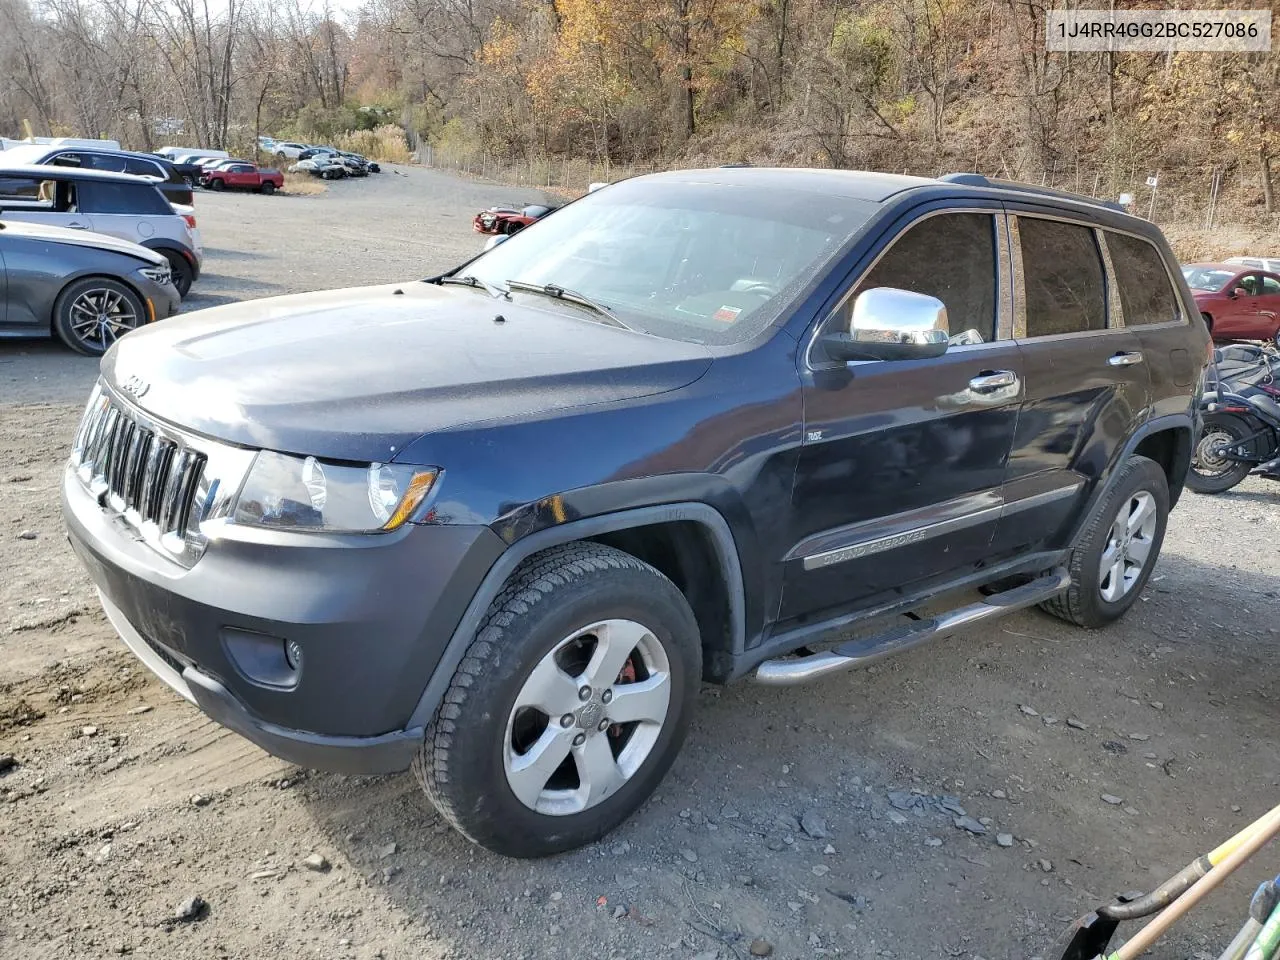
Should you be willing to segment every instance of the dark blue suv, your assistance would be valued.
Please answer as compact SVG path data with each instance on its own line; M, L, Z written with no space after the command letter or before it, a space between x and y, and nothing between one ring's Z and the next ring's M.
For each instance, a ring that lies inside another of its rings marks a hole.
M687 732L699 684L748 677L774 685L814 680L1030 604L1087 628L1113 621L1133 604L1150 574L1187 471L1209 338L1167 244L1154 225L1096 201L964 174L932 179L844 171L736 169L671 172L598 189L442 277L390 286L325 292L216 308L130 335L107 354L66 471L62 496L72 539L125 643L170 685L216 720L295 763L354 773L414 768L432 801L470 839L511 856L545 855L599 838L638 807L667 771Z

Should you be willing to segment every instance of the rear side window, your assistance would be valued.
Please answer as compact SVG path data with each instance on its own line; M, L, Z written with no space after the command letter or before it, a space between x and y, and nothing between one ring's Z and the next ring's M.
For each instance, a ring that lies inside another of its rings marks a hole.
M1177 299L1160 253L1153 245L1142 239L1122 234L1107 232L1106 243L1115 273L1126 327L1176 321L1181 317Z
M1274 276L1262 275L1262 295L1273 295L1280 294L1280 283Z
M995 338L996 273L993 216L976 213L950 213L929 217L914 225L898 238L858 285L857 292L877 287L890 287L933 296L944 303L947 308L951 336L973 329L987 342ZM843 309L853 309L851 297Z
M105 154L87 153L82 155L81 166L89 169L119 173L126 172L126 158L113 154Z
M1106 326L1104 267L1091 228L1061 222L1019 216L1018 221L1025 289L1026 337L1051 336L1084 331L1102 331Z
M113 214L156 215L171 214L173 210L154 186L131 183L85 181L77 184L77 198L79 209L86 214Z
M124 172L131 175L155 178L165 178L165 171L156 163L138 158L126 157L124 161Z

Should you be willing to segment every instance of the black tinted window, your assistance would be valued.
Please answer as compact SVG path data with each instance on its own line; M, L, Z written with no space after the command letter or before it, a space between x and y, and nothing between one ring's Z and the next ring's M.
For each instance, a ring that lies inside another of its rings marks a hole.
M879 287L891 287L932 296L946 304L952 336L973 328L986 341L994 340L995 322L996 274L993 219L989 214L957 213L931 217L913 226L895 241L858 286L858 291Z
M41 181L30 177L0 175L0 203L7 199L20 199L26 201L33 201L38 199Z
M1026 335L1031 337L1057 335L1081 331L1106 329L1105 290L1103 268L1092 229L1055 221L1018 217L1025 284Z
M77 200L79 210L89 214L121 214L154 215L173 213L172 209L154 186L142 184L86 181L77 184Z
M109 154L85 153L82 157L81 166L95 170L120 173L126 171L126 158L119 155Z
M1173 321L1180 318L1177 298L1160 254L1152 244L1138 238L1116 233L1107 233L1107 245L1115 273L1126 326L1132 326Z
M159 165L153 162L137 158L127 157L124 161L124 172L131 175L156 178L164 176L164 172Z

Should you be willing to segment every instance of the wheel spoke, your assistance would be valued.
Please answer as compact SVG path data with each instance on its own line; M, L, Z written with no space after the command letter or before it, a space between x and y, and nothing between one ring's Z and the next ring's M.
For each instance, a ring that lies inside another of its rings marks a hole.
M582 677L583 681L594 688L607 687L614 684L631 654L642 640L649 635L649 631L640 624L630 621L612 620L589 629L597 638L596 647Z
M1144 536L1131 539L1127 553L1129 559L1136 567L1136 573L1140 573L1145 567L1152 545L1152 541Z
M522 803L531 808L535 808L539 797L551 776L569 754L572 747L573 731L562 729L553 724L547 727L541 736L526 753L511 757L507 778L513 792Z
M579 684L560 668L552 654L547 654L535 668L517 696L515 708L533 707L552 718L556 723L562 715L574 711L580 704L577 693Z
M1120 548L1117 540L1111 539L1108 543L1102 554L1100 561L1100 567L1104 572L1115 563L1120 554Z
M616 685L613 689L613 698L607 709L608 718L616 723L627 723L635 721L644 721L661 724L665 719L669 705L671 685L669 674L659 673L643 681Z
M1104 577L1101 592L1104 599L1108 602L1115 602L1124 592L1124 576L1125 564L1122 557L1117 556Z
M1131 502L1131 510L1127 519L1127 530L1130 535L1138 532L1150 521L1154 519L1156 510L1154 498L1147 494L1141 492Z
M614 757L606 735L589 736L584 744L573 749L574 760L579 774L580 786L578 793L585 807L591 807L616 792L625 783L625 778Z

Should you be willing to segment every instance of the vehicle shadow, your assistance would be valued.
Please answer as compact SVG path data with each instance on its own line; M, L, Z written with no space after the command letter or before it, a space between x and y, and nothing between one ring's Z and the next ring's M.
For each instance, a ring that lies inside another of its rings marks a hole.
M267 259L267 255L253 251L222 248L204 247L204 253L206 257L215 257L221 260L249 261Z
M1275 486L1275 481L1265 481L1258 477L1260 483L1266 483L1267 486L1257 489L1243 489L1237 488L1224 493L1213 495L1215 499L1228 502L1270 504L1275 504L1280 501L1280 486Z
M814 935L825 945L895 941L905 956L938 956L960 928L969 931L967 950L1000 957L1038 954L1104 890L1150 887L1262 811L1252 802L1240 816L1223 814L1229 804L1270 796L1272 772L1280 765L1280 685L1272 664L1280 605L1280 577L1224 567L1172 543L1128 618L1102 630L1083 632L1038 611L1027 611L798 691L740 684L703 690L686 747L654 797L613 833L592 846L536 862L509 860L472 845L435 812L410 775L374 778L311 774L303 791L305 806L330 845L325 855L364 876L407 927L471 956L503 956L518 931L521 954L536 958L586 955L655 956L663 943L678 957L708 951L743 957L752 938L765 935L781 956L810 956ZM931 806L893 823L886 792L913 789L924 795L956 795L972 817L993 818L986 836L955 829L950 814ZM1187 937L1235 918L1228 898L1198 910ZM819 810L826 827L810 837L796 821L807 810ZM1002 851L993 838L1003 830L1018 838L1018 850ZM1100 792L1123 797L1132 814L1098 800ZM1026 925L1028 915L1057 920ZM1244 882L1263 879L1261 865Z

